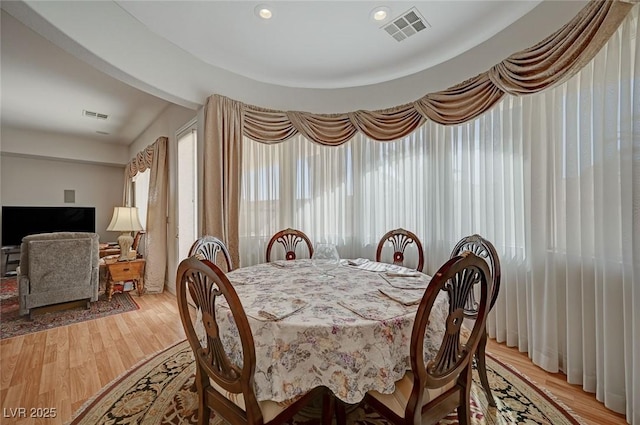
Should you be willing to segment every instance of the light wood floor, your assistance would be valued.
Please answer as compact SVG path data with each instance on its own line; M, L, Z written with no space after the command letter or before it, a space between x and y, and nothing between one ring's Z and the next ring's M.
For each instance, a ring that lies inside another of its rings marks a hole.
M541 388L550 391L555 398L574 412L587 424L594 425L604 425L627 424L625 416L614 412L606 408L603 404L596 400L595 395L583 391L581 386L567 384L566 375L559 373L552 374L545 371L532 363L527 354L519 352L516 348L507 347L504 343L498 343L490 339L486 350L504 363L514 367Z
M111 381L142 360L167 347L184 339L184 335L178 314L175 297L168 293L133 297L141 308L135 311L0 341L0 400L2 408L0 424L64 424L72 418L74 412ZM608 410L591 395L582 391L580 387L567 384L563 375L546 373L532 364L526 355L490 340L488 350L504 362L515 367L541 386L549 390L563 403L568 406L589 424L626 424L624 417ZM25 408L28 417L31 408L55 408L55 418L50 419L18 418L12 417L17 408Z

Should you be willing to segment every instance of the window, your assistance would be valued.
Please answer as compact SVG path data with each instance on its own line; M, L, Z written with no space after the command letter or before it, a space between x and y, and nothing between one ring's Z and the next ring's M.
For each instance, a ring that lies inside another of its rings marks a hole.
M198 235L197 194L197 131L195 122L191 122L188 127L177 134L177 149L178 153L177 176L178 232L178 253L179 259L186 258L189 250Z
M147 212L150 177L150 170L148 169L143 172L139 172L132 178L133 184L133 206L137 207L141 224L142 224L143 229L146 229Z

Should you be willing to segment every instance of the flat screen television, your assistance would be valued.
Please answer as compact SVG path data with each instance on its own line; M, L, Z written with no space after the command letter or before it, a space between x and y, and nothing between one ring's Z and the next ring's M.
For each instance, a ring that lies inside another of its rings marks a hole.
M2 246L20 245L23 237L32 234L65 231L95 232L95 207L50 207L28 206L2 206Z

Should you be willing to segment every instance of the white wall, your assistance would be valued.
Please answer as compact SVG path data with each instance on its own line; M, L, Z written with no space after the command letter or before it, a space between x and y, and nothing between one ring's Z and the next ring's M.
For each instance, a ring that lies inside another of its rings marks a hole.
M132 158L139 152L162 136L168 137L169 188L169 206L167 250L167 274L165 280L165 286L168 291L175 294L175 278L178 263L177 232L177 222L176 218L177 210L176 201L177 197L176 192L177 147L176 132L196 117L198 111L192 110L176 105L172 105L163 112L131 145L129 151L129 157Z
M2 142L0 149L4 153L59 159L80 161L122 166L128 162L128 146L110 143L103 143L74 136L47 133L31 130L19 129L2 126Z
M124 166L98 165L73 161L17 156L3 152L0 158L0 201L1 205L48 206L87 206L96 208L96 231L100 236L100 241L115 241L119 234L105 231L115 206L121 205L124 180ZM64 190L75 190L75 204L64 203Z

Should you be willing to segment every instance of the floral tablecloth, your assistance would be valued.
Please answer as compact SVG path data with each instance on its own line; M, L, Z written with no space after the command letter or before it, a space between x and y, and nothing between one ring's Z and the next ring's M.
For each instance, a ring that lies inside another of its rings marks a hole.
M358 403L368 390L375 390L385 393L393 392L395 381L399 380L410 367L409 352L411 333L418 302L430 280L429 276L411 274L407 276L369 271L350 266L346 262L329 273L334 277L328 278L313 266L310 260L267 263L235 270L227 274L238 294L249 319L255 343L257 363L255 378L257 400L285 401L318 386L326 386L340 399L348 403ZM434 307L425 339L425 357L433 357L444 332L444 322L448 307L448 297L443 293L438 298ZM217 307L225 349L236 362L241 363L239 339L228 309L222 303ZM404 298L415 298L415 302L407 305L392 299L384 293L392 294L400 291L404 292Z

